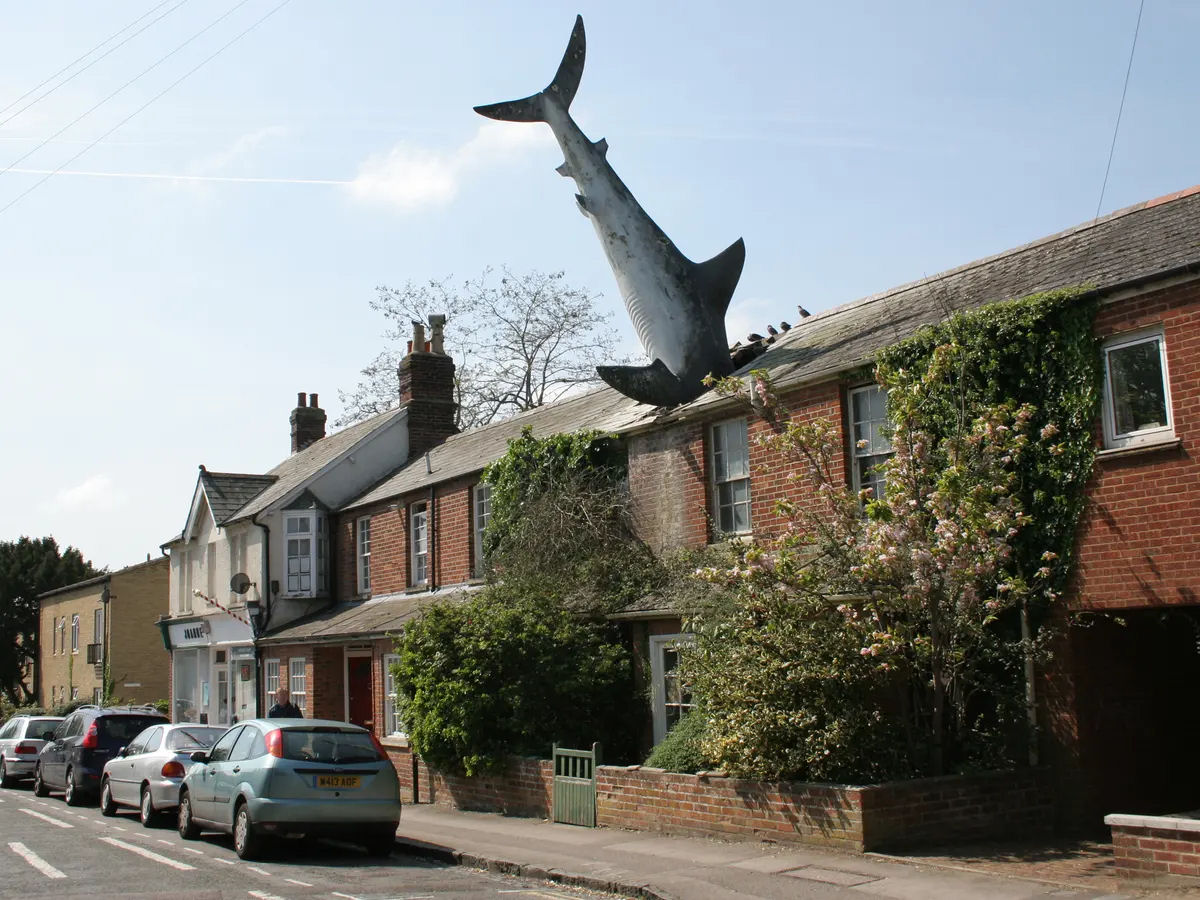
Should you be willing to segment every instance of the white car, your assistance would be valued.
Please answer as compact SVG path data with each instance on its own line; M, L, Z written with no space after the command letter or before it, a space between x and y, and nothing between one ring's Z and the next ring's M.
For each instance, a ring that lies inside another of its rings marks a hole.
M103 815L110 816L116 813L118 806L139 808L141 823L150 828L162 813L174 810L178 806L179 788L188 767L192 764L191 753L208 749L228 729L195 723L163 723L149 726L137 735L103 766L100 794L100 808Z
M40 751L63 718L53 716L17 715L8 720L0 730L0 787L10 787L19 779L32 777Z

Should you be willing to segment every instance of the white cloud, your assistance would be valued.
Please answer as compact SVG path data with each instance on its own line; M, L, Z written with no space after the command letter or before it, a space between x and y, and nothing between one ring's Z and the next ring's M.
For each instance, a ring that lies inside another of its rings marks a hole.
M48 506L57 511L91 511L95 510L106 511L115 509L124 504L126 498L123 492L118 489L109 476L102 474L91 476L75 486L63 488L55 496Z
M351 194L358 200L394 206L406 212L446 204L453 200L463 180L474 173L519 157L529 150L554 143L549 128L501 122L486 122L481 124L476 134L460 146L447 152L440 152L402 141L385 153L372 155L361 164L358 175L350 185Z

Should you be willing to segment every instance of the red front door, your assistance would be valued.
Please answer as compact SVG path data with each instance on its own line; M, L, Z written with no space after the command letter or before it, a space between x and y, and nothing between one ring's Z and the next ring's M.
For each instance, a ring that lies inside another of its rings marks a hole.
M368 656L347 657L348 691L348 720L352 723L373 730L374 708L372 697L372 658Z

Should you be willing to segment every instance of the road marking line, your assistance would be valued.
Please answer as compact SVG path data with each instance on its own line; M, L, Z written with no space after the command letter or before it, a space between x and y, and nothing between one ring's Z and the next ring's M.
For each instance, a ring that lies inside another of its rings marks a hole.
M115 825L111 826L115 830L121 831L123 832L128 830L123 827Z
M201 851L193 848L187 847L181 847L182 850L196 855L206 855Z
M346 894L338 892L332 892L332 895L337 897L346 898L346 900L359 900L359 898Z
M65 874L52 866L27 848L24 844L17 842L10 842L8 846L18 855L22 857L28 864L49 878L56 879L67 878Z
M75 827L71 824L51 817L33 810L27 809L21 809L20 811L26 814L45 821L58 827L67 829Z
M157 839L159 843L164 844L169 846L173 846L173 842L165 839Z
M215 862L228 865L236 865L236 863L232 861L224 859L217 857L219 858L213 858Z
M303 886L307 887L314 886L310 883L304 882L296 879L284 878L285 881L299 886Z
M248 891L249 895L260 900L284 900L286 899L272 894L259 891Z
M195 866L173 860L149 850L122 841L114 838L101 837L100 840L120 848L124 849L148 859L152 860L179 870L194 870Z
M271 876L271 873L261 868L252 865L248 865L245 867L249 870L265 876Z

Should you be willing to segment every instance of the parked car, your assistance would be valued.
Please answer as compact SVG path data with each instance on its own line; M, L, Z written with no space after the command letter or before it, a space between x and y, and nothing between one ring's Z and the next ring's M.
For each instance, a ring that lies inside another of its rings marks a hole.
M179 790L193 751L209 749L227 728L190 723L152 725L141 732L104 765L100 790L100 811L107 816L114 816L119 806L138 807L142 824L149 828L158 818L160 813L174 810L178 804Z
M390 760L374 735L359 726L335 721L303 719L252 719L232 727L207 751L196 751L179 791L178 831L184 839L195 839L204 829L232 833L236 852L244 860L260 855L265 837L289 835L336 836L363 844L371 855L386 856L392 849L401 812L398 778Z
M17 715L9 719L0 730L0 787L11 787L17 780L32 777L38 756L48 737L64 719L60 717L49 716Z
M167 718L151 707L102 707L87 705L78 708L67 716L57 727L53 736L40 751L34 773L34 794L45 797L52 791L62 790L68 805L79 805L88 797L95 797L99 791L101 776L104 764L148 726L168 722Z

